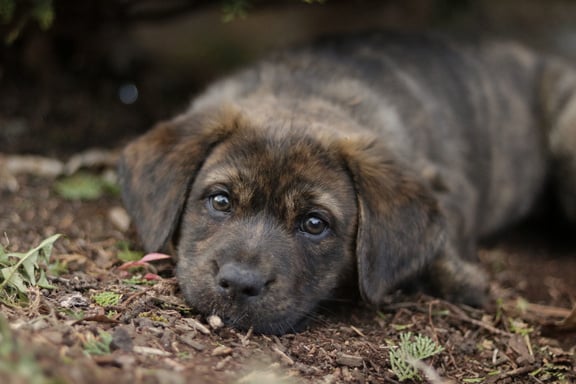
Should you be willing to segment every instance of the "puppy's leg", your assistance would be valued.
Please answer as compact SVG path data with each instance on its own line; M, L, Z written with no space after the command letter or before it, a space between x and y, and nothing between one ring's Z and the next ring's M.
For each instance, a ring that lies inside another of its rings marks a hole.
M561 61L552 59L544 62L541 79L539 95L542 99L544 127L546 131L551 159L551 173L559 201L567 218L576 224L576 67Z
M446 218L446 242L436 258L426 272L425 281L434 293L450 301L462 303L478 307L482 306L486 302L488 290L488 277L478 263L476 244L478 194L474 187L465 178L451 172L441 172L435 171L430 181L430 175L426 175L434 191L443 214Z

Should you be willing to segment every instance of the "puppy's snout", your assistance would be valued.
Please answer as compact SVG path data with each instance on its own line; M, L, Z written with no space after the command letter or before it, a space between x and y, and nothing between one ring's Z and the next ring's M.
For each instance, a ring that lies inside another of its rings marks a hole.
M216 281L221 291L230 296L241 299L245 299L258 296L262 293L263 289L273 280L268 280L258 271L250 267L241 265L236 263L227 263L221 267L216 277Z

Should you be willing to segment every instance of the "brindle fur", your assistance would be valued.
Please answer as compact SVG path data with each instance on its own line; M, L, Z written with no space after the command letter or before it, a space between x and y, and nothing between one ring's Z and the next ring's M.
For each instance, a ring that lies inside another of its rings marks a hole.
M120 168L124 199L148 252L173 248L178 255L177 276L187 303L207 314L217 314L236 327L269 333L294 331L322 301L333 297L338 287L355 280L364 300L375 305L382 304L386 294L405 282L416 279L426 281L436 293L455 301L481 306L486 296L486 278L475 262L475 242L528 214L548 178L557 179L558 195L570 218L576 219L576 75L573 69L557 59L540 56L513 43L459 44L437 37L378 34L323 43L281 53L211 86L194 101L188 112L160 125L125 148ZM246 295L224 289L216 276L228 269L263 288ZM319 212L329 224L329 231L319 239L300 231L300 223L309 212ZM216 212L209 204L210 196L224 191L231 197L231 212Z

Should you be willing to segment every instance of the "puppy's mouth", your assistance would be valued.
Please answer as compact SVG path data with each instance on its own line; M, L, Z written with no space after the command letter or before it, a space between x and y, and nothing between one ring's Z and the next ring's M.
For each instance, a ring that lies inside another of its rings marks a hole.
M259 295L233 294L231 295L220 291L213 297L211 313L220 317L226 325L245 331L252 329L255 334L273 334L278 335L302 331L312 316L314 308L311 302L298 303L292 298L288 298L288 294L282 294L274 289L264 289ZM253 294L255 290L250 289L246 291Z
M213 274L189 276L179 279L182 292L188 304L207 315L216 315L222 319L226 325L242 330L252 329L254 333L267 334L280 334L300 332L308 322L315 307L314 301L309 296L298 293L302 287L295 287L282 277L276 278L270 275L265 275L256 268L248 267L240 263L230 263L222 266Z

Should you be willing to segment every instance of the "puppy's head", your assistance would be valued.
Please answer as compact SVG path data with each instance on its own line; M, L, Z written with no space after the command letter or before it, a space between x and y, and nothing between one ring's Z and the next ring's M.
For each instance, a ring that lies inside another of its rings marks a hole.
M330 299L339 286L356 280L364 299L378 305L390 289L419 271L436 252L440 242L442 227L436 204L424 187L402 172L386 155L385 148L372 138L339 138L319 135L295 124L283 126L255 124L233 112L182 117L160 126L132 144L125 150L121 166L121 177L126 204L133 217L148 251L160 250L172 243L178 254L177 276L186 300L195 308L207 314L217 314L231 325L264 333L283 333L297 329L321 301Z

